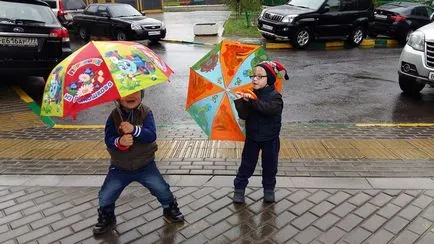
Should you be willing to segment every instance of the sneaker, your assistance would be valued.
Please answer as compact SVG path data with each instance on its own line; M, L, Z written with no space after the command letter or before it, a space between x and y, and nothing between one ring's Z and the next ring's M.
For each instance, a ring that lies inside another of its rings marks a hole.
M94 226L93 231L94 234L97 235L103 234L107 232L109 229L113 229L115 227L116 223L116 215L115 217L114 213L105 213L100 209L98 209L98 223Z
M264 189L264 201L268 203L272 203L275 202L275 194L274 189Z
M184 221L184 217L182 213L180 211L176 200L175 198L171 204L169 204L169 207L163 209L163 215L165 220L170 223L180 223Z
M240 204L245 203L245 189L236 189L234 190L233 203L235 203Z

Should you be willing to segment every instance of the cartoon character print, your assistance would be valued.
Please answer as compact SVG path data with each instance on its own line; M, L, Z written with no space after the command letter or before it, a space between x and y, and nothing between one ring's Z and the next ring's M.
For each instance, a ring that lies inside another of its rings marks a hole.
M82 73L78 75L78 80L69 84L67 88L68 93L75 97L80 98L86 97L89 95L95 90L99 89L104 81L105 81L104 74L103 70L98 70L95 75L94 70L90 68L86 68Z
M53 71L48 89L48 96L45 100L50 104L54 103L55 106L58 112L60 110L60 106L62 97L62 91L61 78L60 73L63 68L64 67L58 67Z
M212 105L206 104L202 106L191 106L190 109L190 113L194 119L199 124L202 129L208 133L209 133L210 130L209 125L206 114L211 110L211 106Z
M134 53L123 58L115 49L115 51L106 52L105 56L108 57L112 64L111 67L113 73L119 72L115 77L115 78L120 81L123 87L128 90L133 90L137 87L140 86L140 82L136 78L136 76L141 75L151 75L151 80L155 80L158 78L155 74L156 69L151 63L144 60L138 55Z

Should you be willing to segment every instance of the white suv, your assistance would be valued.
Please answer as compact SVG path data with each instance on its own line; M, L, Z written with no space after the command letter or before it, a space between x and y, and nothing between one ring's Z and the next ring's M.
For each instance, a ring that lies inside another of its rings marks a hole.
M432 87L434 87L434 23L431 23L420 28L411 34L402 52L400 57L398 71L400 87L404 93L412 95L418 94L428 83ZM433 20L434 16L433 14L430 19Z

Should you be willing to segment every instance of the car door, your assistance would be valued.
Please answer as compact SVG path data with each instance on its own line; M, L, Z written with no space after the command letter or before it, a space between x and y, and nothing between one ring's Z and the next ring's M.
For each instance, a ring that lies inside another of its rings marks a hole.
M344 33L340 25L342 20L341 19L341 0L327 0L323 6L323 9L327 8L329 10L321 13L318 18L317 33L319 37L327 37L340 36Z
M109 28L110 30L110 17L107 6L101 5L99 5L97 10L95 28L94 26L95 31L95 35L101 37L107 36L110 37Z
M415 30L422 26L426 25L426 24L430 23L430 21L427 9L425 6L418 6L420 7L416 7L412 10L410 19L411 21L410 29Z

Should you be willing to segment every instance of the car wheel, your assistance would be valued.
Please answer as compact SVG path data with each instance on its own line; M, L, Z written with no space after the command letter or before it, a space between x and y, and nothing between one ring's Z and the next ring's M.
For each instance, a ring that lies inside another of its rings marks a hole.
M297 48L302 49L306 48L311 41L312 37L310 32L308 28L304 27L298 29L295 33L291 40L292 40L292 45Z
M127 40L127 36L125 32L121 31L118 31L116 34L116 40L121 41L125 41Z
M361 26L357 26L352 32L348 39L348 41L351 45L355 47L355 46L359 46L362 42L365 36L365 31L363 27Z
M87 30L83 27L79 27L79 32L78 30L79 36L82 40L87 41L89 40L89 34Z
M419 94L421 90L425 87L425 84L412 81L408 79L403 76L400 76L399 79L399 85L401 89L404 93L405 94L411 95L415 95Z

